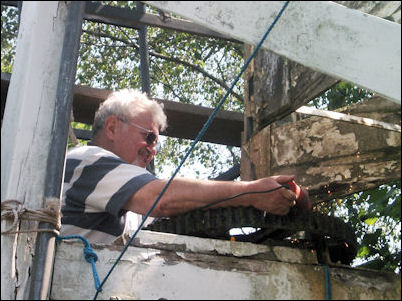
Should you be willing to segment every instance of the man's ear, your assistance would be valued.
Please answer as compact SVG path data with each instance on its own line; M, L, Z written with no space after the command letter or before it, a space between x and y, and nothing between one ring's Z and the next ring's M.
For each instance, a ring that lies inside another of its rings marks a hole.
M115 136L118 125L118 120L116 116L112 115L111 115L106 118L104 130L105 134L108 139L113 141Z

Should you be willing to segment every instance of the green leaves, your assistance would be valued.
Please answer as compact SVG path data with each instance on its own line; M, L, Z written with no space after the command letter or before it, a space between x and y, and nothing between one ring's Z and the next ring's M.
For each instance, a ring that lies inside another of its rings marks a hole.
M367 268L374 268L383 270L400 272L401 265L400 261L401 245L401 238L400 233L401 229L400 216L401 218L400 207L401 197L400 180L399 182L383 185L373 190L362 192L349 196L342 200L340 210L336 210L336 215L340 216L350 223L355 228L358 241L360 246L358 250L357 258L358 262L362 260L368 263L361 265Z
M370 98L373 94L373 93L353 85L353 84L341 81L333 87L325 92L320 96L313 100L312 101L315 107L320 109L325 108L329 110L333 110L362 101L362 100Z
M1 35L1 72L11 73L14 60L15 53L16 47L16 41L18 29L18 9L14 7L10 7L5 5L1 5L1 28L2 26Z
M368 218L364 220L364 224L365 223L368 225L373 225L377 222L378 218L376 217L372 218Z
M358 251L357 256L362 258L367 257L370 253L370 252L367 246L362 246Z

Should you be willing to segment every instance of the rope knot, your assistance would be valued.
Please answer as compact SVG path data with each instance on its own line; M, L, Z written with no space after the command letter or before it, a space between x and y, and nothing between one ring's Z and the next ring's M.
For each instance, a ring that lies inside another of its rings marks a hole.
M99 259L97 255L92 249L90 245L90 243L85 237L78 235L71 235L69 236L60 236L56 237L56 241L59 241L65 239L80 239L84 244L84 257L87 262L91 263L92 267L95 285L97 292L98 293L102 291L102 287L100 285L99 277L95 266L95 262Z
M52 232L59 236L59 231L61 227L60 208L60 200L56 198L45 198L45 208L33 209L27 209L21 201L12 199L6 200L1 202L1 220L7 219L12 221L12 225L7 230L1 231L1 234L15 234L20 233L43 232ZM40 229L18 230L19 224L21 220L33 221L51 223L54 227L54 229Z
M92 249L90 246L85 246L84 251L84 256L87 262L91 263L92 262L96 262L98 260L98 256L97 255Z

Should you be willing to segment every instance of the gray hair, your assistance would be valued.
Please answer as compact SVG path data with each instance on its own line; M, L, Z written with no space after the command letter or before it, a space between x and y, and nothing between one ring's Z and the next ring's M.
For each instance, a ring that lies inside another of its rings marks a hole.
M148 98L146 94L134 89L123 89L114 92L101 104L95 115L93 126L93 135L95 136L98 131L104 128L106 119L111 115L115 115L116 117L126 121L131 118L135 117L139 114L145 112L151 112L153 120L158 126L160 131L166 130L167 125L167 118L163 110L163 104L149 98Z

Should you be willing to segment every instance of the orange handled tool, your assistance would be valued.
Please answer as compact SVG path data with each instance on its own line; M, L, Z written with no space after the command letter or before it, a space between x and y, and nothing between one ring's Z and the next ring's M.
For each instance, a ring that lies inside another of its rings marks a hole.
M296 197L296 205L297 207L309 210L311 209L311 205L309 199L309 195L307 190L302 188L292 180L286 185L284 185L289 187L287 188L291 190L295 193Z

